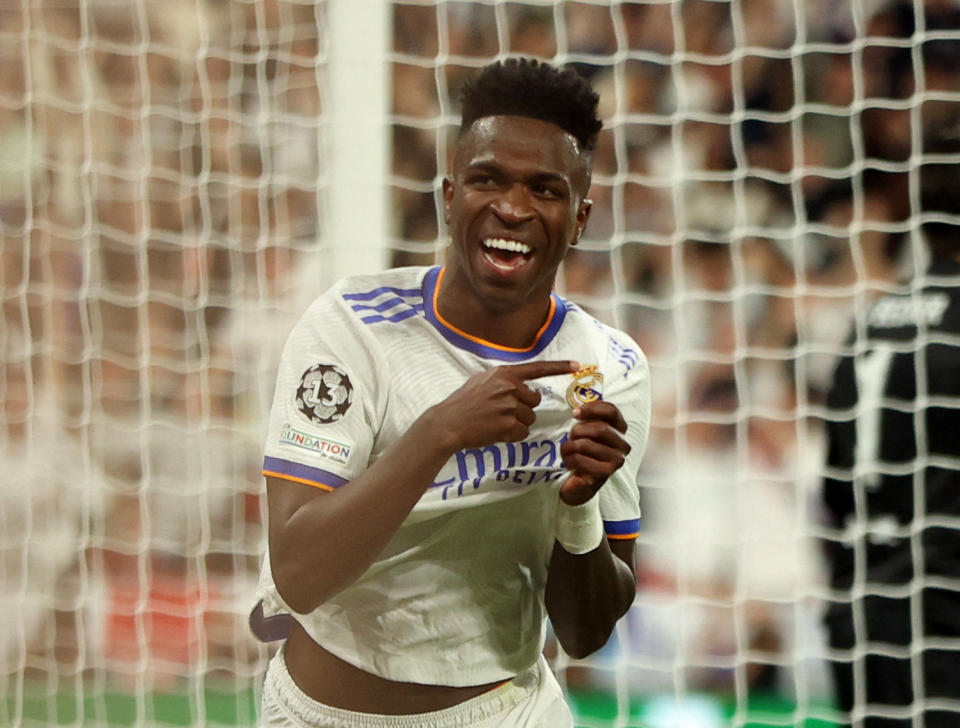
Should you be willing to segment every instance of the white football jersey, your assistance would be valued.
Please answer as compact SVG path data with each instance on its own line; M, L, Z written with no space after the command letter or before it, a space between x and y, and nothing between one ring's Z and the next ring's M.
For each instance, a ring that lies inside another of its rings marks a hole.
M498 365L538 360L572 360L597 366L597 372L578 381L571 375L541 378L527 383L543 395L527 440L459 451L445 464L381 555L356 582L308 614L294 614L279 595L270 574L269 554L264 562L258 594L266 617L289 612L320 645L355 666L391 680L457 686L475 685L511 678L534 663L543 647L546 626L543 593L554 540L553 532L559 485L567 475L559 450L574 423L569 397L601 396L617 405L626 419L631 450L624 465L599 491L601 513L608 538L631 539L637 536L640 514L636 477L649 429L650 388L647 361L630 337L595 320L573 304L553 295L549 317L529 349L506 348L461 332L438 315L436 300L444 271L440 267L397 269L343 280L315 301L294 328L283 351L265 445L263 474L328 490L346 487L400 437L426 409L442 401L474 374ZM364 523L356 523L357 539L363 539Z

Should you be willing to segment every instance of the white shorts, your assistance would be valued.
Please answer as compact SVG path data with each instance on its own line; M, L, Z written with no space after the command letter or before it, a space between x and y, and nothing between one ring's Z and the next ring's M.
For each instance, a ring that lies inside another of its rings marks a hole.
M269 664L262 693L260 724L263 728L531 728L573 728L573 719L557 681L543 657L532 667L506 684L446 709L421 714L385 715L356 712L329 706L312 699L299 689L287 671L281 648Z

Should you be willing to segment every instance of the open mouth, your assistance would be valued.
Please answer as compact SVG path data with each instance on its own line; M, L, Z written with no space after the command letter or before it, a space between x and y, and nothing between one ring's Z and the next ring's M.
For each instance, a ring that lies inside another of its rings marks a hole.
M524 266L529 259L533 251L529 246L518 241L502 238L488 238L483 240L483 256L488 263L497 269L504 272L511 272Z

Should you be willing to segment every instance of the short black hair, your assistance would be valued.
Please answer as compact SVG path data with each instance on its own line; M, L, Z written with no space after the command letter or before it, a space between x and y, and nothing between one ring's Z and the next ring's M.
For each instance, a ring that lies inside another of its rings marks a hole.
M477 119L498 115L508 115L529 117L555 124L576 138L582 150L589 152L594 150L602 124L597 115L599 97L587 80L572 69L562 69L547 63L525 58L512 58L487 65L479 75L465 84L461 93L462 109L461 135L468 130Z

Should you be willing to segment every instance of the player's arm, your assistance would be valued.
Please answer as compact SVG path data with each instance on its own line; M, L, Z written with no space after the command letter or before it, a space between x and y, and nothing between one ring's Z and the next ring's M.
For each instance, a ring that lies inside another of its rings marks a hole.
M499 367L473 376L465 384L440 403L426 410L397 442L387 449L368 469L332 492L272 477L267 479L268 505L268 532L272 577L284 601L297 612L307 613L355 581L376 559L448 459L459 449L525 439L535 418L533 410L541 396L525 384L525 380L571 373L580 366L575 362L547 361Z
M577 658L591 654L605 644L618 620L629 608L635 598L634 540L609 541L603 537L597 547L583 554L570 553L559 541L555 542L549 567L545 595L546 606L557 637L567 653ZM574 507L600 497L598 491L612 474L623 465L631 447L624 436L628 427L618 408L610 402L596 401L582 406L576 414L578 421L560 451L571 474L559 490L561 502Z

